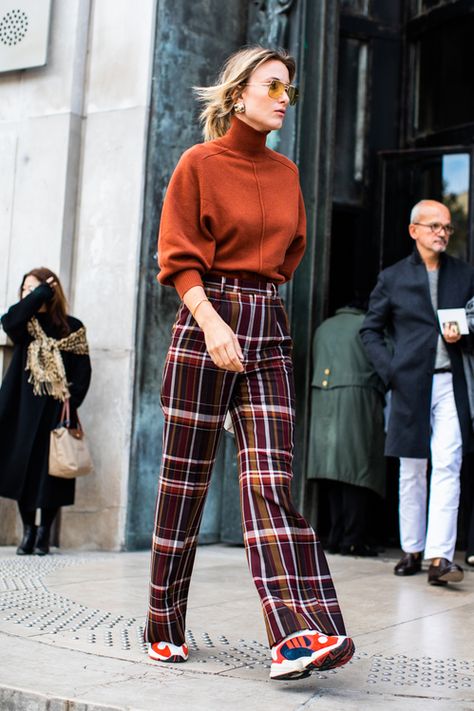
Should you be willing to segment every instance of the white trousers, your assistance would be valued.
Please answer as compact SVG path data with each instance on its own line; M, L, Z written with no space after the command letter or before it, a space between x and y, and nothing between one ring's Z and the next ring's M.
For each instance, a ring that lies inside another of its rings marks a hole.
M401 547L406 553L424 552L424 559L443 558L453 561L457 530L457 521L460 493L460 472L462 461L462 439L454 397L451 372L433 375L433 382L431 406L431 460L432 468L428 514L428 519L426 523L427 489L427 459L400 458L399 509Z

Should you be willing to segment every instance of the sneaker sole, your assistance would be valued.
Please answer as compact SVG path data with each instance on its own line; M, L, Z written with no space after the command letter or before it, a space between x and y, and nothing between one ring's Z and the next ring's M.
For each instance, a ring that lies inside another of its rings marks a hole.
M167 657L160 655L160 653L153 650L150 647L148 651L148 656L152 661L156 661L162 663L181 663L187 661L188 655L184 657L180 654L171 655Z
M321 659L314 660L311 665L314 671L324 671L336 668L344 665L350 661L354 654L355 650L355 646L353 640L350 638L346 638L341 645L330 651Z
M290 672L277 676L269 677L274 681L281 681L298 680L302 679L307 678L311 675L312 668L308 667L302 671L298 671Z
M274 674L270 673L270 680L293 680L305 678L315 671L323 671L336 668L345 664L350 661L355 651L355 647L352 639L346 638L336 647L327 651L326 653L316 658L310 657L302 658L292 664L298 664L299 668L295 668L284 671L280 674ZM287 664L290 666L291 662Z
M174 655L168 658L153 657L149 655L148 656L150 660L162 663L182 663L187 661L187 659L185 659L179 655Z

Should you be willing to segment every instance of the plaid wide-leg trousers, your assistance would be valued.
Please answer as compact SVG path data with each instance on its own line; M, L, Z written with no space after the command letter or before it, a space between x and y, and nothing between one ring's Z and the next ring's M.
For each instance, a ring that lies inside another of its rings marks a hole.
M231 413L237 445L244 539L248 563L261 601L270 647L291 633L307 628L330 634L345 634L345 628L325 556L316 534L292 504L290 490L292 471L294 421L294 389L291 353L292 347L285 310L274 284L213 276L205 280L206 293L221 317L237 334L244 356L244 373L236 373L216 368L207 352L202 332L184 304L179 309L163 373L161 400L165 420L162 456L152 548L150 600L145 635L147 642L167 641L179 645L185 641L185 619L188 593L202 514L218 443L227 411Z

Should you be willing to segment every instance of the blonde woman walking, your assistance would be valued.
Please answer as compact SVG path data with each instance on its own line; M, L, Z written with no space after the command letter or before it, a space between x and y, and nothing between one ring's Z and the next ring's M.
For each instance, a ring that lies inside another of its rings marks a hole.
M192 147L183 154L169 184L162 214L159 238L160 283L174 287L182 299L164 369L161 395L165 424L152 552L150 602L145 635L152 660L178 662L189 658L185 637L186 604L202 513L218 443L227 411L231 414L237 443L244 538L248 562L261 602L272 656L271 679L294 679L344 664L353 656L354 643L348 638L324 554L316 535L291 502L294 419L292 344L285 311L277 287L291 278L305 251L305 213L296 166L289 159L265 147L268 132L280 129L289 106L297 102L297 90L292 84L296 63L287 53L252 46L230 56L216 85L197 90L205 105L202 115L206 142Z

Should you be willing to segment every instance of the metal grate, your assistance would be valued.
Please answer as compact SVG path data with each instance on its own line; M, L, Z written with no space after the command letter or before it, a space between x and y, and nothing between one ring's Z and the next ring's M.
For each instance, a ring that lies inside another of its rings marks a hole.
M412 658L404 655L390 656L374 655L367 678L367 683L410 687L417 686L423 689L442 691L442 687L456 690L461 689L472 689L474 685L474 661L464 660L458 660L454 658L436 659L426 656L419 658Z
M58 644L63 647L123 659L142 661L154 665L146 656L147 651L143 636L143 619L88 606L48 589L48 576L68 567L110 560L110 556L88 554L84 555L52 555L47 557L9 558L0 561L0 629L28 637L36 632L44 643ZM474 701L474 660L446 658L370 655L364 651L358 651L351 662L343 668L314 674L320 688L332 687L334 674L344 674L346 684L365 693L453 699L462 696L466 702ZM232 639L226 630L209 632L201 629L188 629L187 640L191 653L185 670L252 678L267 678L271 662L268 646L255 639Z
M91 647L99 653L122 658L143 658L148 652L143 637L143 620L123 615L117 615L105 610L86 606L48 589L47 576L65 567L91 562L91 555L86 556L60 556L17 558L0 561L0 628L18 624L18 634L38 631L45 642L49 634L55 642L73 648L91 651ZM187 630L186 634L191 654L185 668L215 673L219 673L236 669L268 673L271 661L268 647L257 640L240 639L232 641L224 634L218 634L215 638L210 632ZM107 557L93 556L94 563ZM330 672L317 676L324 680Z
M0 42L8 46L14 46L20 43L25 37L28 31L29 25L29 18L25 11L18 9L13 9L5 14L0 21Z

